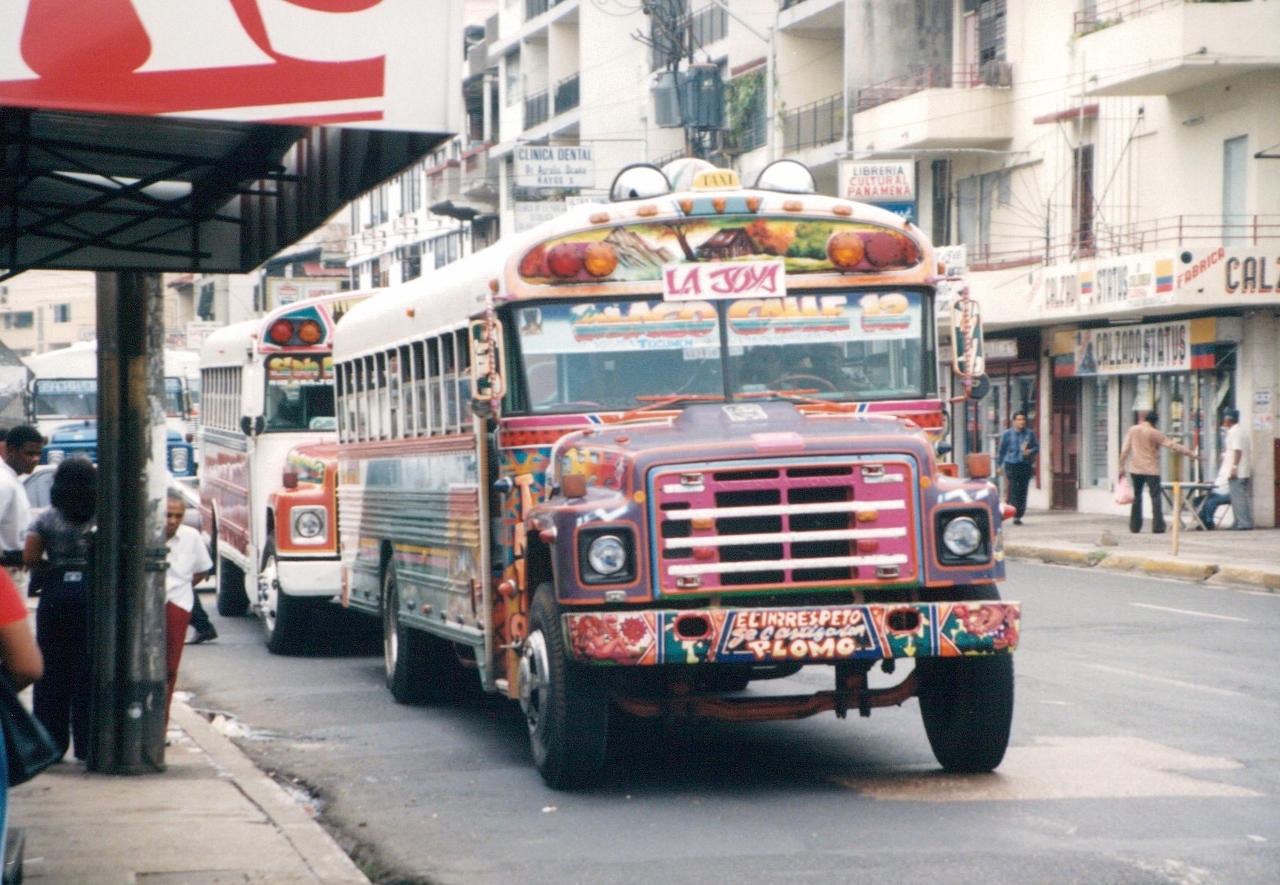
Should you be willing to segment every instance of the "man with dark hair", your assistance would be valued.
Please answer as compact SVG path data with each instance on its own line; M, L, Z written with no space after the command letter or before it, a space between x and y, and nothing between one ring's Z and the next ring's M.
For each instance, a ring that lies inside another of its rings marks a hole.
M1035 457L1040 449L1034 432L1027 427L1027 415L1023 410L1014 414L1011 427L1002 433L996 457L997 468L1007 479L1007 500L1015 509L1014 525L1021 525L1026 506L1027 496L1034 469Z
M25 488L20 477L32 471L39 462L44 441L39 431L31 425L19 425L8 432L5 439L5 451L0 463L0 552L0 560L22 595L27 593L27 574L22 562L22 551L25 545L25 536L29 521L29 505Z
M1130 512L1130 532L1135 533L1141 532L1143 521L1142 493L1145 484L1152 502L1153 516L1153 533L1165 532L1165 526L1161 494L1159 448L1163 447L1197 459L1199 455L1156 429L1159 414L1153 410L1144 413L1142 420L1134 424L1127 433L1120 456L1120 477L1124 478L1126 464L1130 464L1134 498Z

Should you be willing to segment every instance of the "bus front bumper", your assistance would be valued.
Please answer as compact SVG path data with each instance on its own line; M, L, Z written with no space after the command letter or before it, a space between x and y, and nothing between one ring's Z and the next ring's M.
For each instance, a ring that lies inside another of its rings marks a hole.
M301 597L339 597L342 591L342 573L340 559L277 559L277 570L281 591L290 596Z
M969 601L953 603L904 603L806 607L617 611L563 614L563 629L567 655L578 662L626 665L829 663L848 660L871 660L1011 653L1017 646L1020 624L1020 602Z

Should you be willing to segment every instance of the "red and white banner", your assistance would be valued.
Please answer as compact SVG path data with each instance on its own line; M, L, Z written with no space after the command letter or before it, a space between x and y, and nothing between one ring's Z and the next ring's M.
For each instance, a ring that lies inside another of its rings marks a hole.
M180 0L5 0L0 3L0 105L144 115L170 115L227 120L439 132L453 131L457 124L462 60L463 0Z

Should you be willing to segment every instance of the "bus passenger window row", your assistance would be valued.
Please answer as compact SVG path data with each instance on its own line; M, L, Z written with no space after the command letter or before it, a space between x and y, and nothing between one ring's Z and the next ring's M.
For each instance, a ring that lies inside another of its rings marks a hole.
M351 442L409 438L460 433L471 429L471 411L470 342L467 328L463 328L348 361L338 365L336 378L338 399L339 437L342 442Z

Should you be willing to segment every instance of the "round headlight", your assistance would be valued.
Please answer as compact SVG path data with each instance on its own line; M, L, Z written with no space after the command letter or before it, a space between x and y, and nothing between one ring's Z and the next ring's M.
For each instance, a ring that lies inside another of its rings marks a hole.
M324 521L317 511L303 511L295 516L294 523L294 533L300 537L307 538L314 538L321 535L324 530Z
M189 467L189 454L187 449L180 447L176 447L170 450L171 472L175 474L185 474Z
M958 556L967 556L977 551L982 542L982 533L976 522L971 517L957 517L949 522L943 531L942 541L950 552Z
M55 465L61 463L65 458L65 451L60 449L49 449L46 454L46 463Z
M588 549L587 558L592 569L602 575L610 575L618 572L625 568L627 558L625 546L619 537L612 535L603 535L592 541Z

